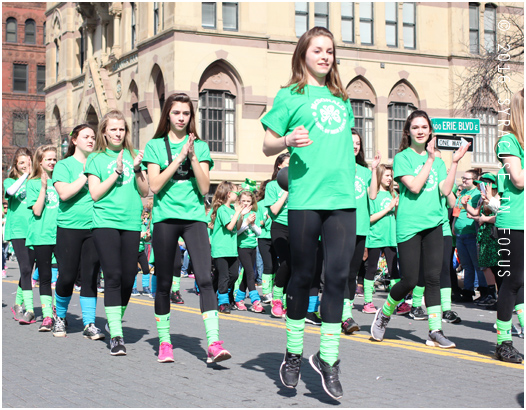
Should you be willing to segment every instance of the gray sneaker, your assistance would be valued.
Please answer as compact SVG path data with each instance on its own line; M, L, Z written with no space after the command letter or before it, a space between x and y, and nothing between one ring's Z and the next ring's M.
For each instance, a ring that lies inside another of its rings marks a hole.
M428 340L426 341L426 345L434 347L438 347L446 349L452 348L456 347L455 343L446 338L442 331L443 330L435 330L429 332Z
M65 318L61 318L57 316L54 323L52 332L54 337L66 337L67 334L66 329L66 322Z
M373 322L371 326L371 335L374 340L378 341L382 341L384 336L387 325L390 321L390 317L383 314L383 309L379 308L376 313Z
M19 322L21 324L29 324L34 323L36 322L35 315L33 311L27 311L20 317Z
M106 337L105 336L101 331L101 330L94 325L94 323L89 323L91 324L86 325L83 332L83 336L86 338L93 340L102 340Z
M18 321L23 317L24 313L23 307L20 305L16 304L11 307L11 310L14 316L14 320Z

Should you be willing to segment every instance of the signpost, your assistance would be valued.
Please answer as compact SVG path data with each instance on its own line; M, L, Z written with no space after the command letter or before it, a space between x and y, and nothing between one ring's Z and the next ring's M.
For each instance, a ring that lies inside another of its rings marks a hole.
M472 142L468 149L468 152L473 152L474 138L465 136L461 137L439 135L436 138L436 145L438 149L443 150L449 150L454 151L458 149L462 144L462 138L468 142Z
M431 120L433 127L433 134L469 134L471 135L480 133L480 119L476 118L433 118Z

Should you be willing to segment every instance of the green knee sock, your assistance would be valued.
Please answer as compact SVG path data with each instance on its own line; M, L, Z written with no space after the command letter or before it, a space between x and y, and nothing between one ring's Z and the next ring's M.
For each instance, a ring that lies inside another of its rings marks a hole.
M127 306L121 306L121 321L127 308Z
M520 304L515 306L515 309L517 313L518 317L519 323L522 329L524 326L524 304Z
M33 290L24 290L22 291L23 295L23 301L26 311L30 311L32 312L34 311L33 294Z
M342 313L342 322L343 322L349 318L352 318L352 312L353 304L353 300L348 299L344 299L344 301Z
M283 304L283 309L286 309L287 307L287 297L286 293L284 293L282 298Z
M392 289L396 283L398 283L401 279L399 278L397 279L391 279L390 282L390 288Z
M264 295L268 294L272 292L272 276L274 275L268 274L262 274L262 291Z
M287 350L289 353L300 354L300 356L303 352L303 340L305 325L305 319L295 320L288 317L286 319L287 341Z
M511 329L512 325L512 320L506 321L502 321L497 319L496 323L497 327L497 343L499 346L502 342L507 341L511 341L512 339Z
M372 297L374 289L374 280L370 280L364 279L364 302L367 303L371 303L372 301Z
M336 362L338 358L340 336L341 332L341 323L328 323L322 322L321 327L320 355L321 359L327 363L332 366Z
M49 317L53 317L53 311L52 296L46 295L40 295L41 304L42 308L42 312L43 318Z
M210 310L212 311L207 311L202 314L203 319L205 327L206 334L208 346L217 341L219 341L219 327L218 314L217 310Z
M235 295L237 291L238 290L243 278L244 273L244 269L241 269L241 272L240 270L238 278L236 281L234 285L234 287L233 294Z
M283 292L284 288L282 287L280 287L274 286L273 291L273 300L278 300L282 301L283 297Z
M398 305L401 301L396 301L392 298L391 294L389 294L387 299L382 308L384 315L389 316L391 316Z
M122 320L123 306L106 306L105 309L106 314L110 331L111 339L118 336L123 337L122 324Z
M430 331L437 330L441 330L442 326L442 314L441 307L442 306L439 305L435 306L431 306L427 307L429 325L429 329Z
M172 288L172 292L176 292L180 290L180 277L173 276Z
M441 302L442 310L443 312L451 310L451 288L441 288L440 290L441 298Z
M169 313L165 315L159 315L155 314L155 318L158 332L159 336L159 343L161 343L166 342L171 343L170 332L170 313Z
M421 307L422 303L422 298L424 294L425 287L417 286L413 289L412 303L412 307Z
M17 288L15 304L19 305L23 305L24 301L23 291L21 287L20 286Z

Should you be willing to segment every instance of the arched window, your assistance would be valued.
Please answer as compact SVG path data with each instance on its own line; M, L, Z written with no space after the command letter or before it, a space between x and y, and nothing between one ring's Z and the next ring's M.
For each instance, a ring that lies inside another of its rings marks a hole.
M24 42L28 44L36 44L36 25L34 20L30 19L27 19L25 23L25 35Z
M346 90L348 95L351 100L351 104L355 120L355 128L362 137L365 159L372 160L375 154L374 127L374 110L376 103L376 96L374 91L368 81L363 76L359 76L352 80Z
M393 159L397 152L402 138L404 124L408 116L419 107L419 100L415 91L407 81L401 79L393 88L390 93L388 100L388 158Z
M132 82L129 88L131 108L130 110L132 115L131 131L132 141L134 147L139 147L140 141L140 121L138 105L138 88L134 80Z
M17 20L11 17L6 20L6 41L9 42L16 43L17 41Z

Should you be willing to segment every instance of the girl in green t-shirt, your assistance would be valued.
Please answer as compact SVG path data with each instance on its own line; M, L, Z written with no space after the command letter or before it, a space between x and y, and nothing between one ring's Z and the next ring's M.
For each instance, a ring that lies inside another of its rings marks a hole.
M27 201L26 197L27 193L27 178L31 171L31 162L32 154L30 150L26 148L19 148L14 154L10 172L4 181L5 197L8 202L8 209L6 217L5 235L4 239L11 242L18 262L20 273L20 277L17 290L15 303L11 308L15 320L23 322L20 323L34 323L35 319L33 301L33 293L31 279L31 275L35 261L34 250L25 246L26 239L28 231L28 222L32 211L27 206ZM23 305L25 306L26 312L24 312Z
M57 148L51 145L38 147L35 153L32 163L32 172L28 179L27 192L27 206L33 211L29 220L28 233L25 246L33 246L40 279L40 285L39 289L42 308L43 322L38 331L47 332L52 331L53 323L52 290L51 286L52 276L52 256L55 249L57 225L57 217L59 201L57 192L52 184L52 174L57 161Z
M399 152L394 159L394 177L399 183L400 193L396 224L400 271L402 278L392 289L383 307L377 310L371 329L372 339L382 341L390 318L397 306L417 284L421 262L425 272L425 300L429 317L429 334L426 345L444 348L454 348L455 344L445 337L441 330L442 320L440 293L440 275L443 257L443 238L442 227L444 216L440 194L448 196L453 187L458 163L467 151L469 143L462 147L453 154L451 167L447 173L442 159L435 157L435 140L432 136L432 124L426 112L417 110L409 115L404 126Z
M122 319L131 295L134 279L137 272L137 251L139 246L141 213L143 208L141 198L148 195L148 182L141 166L143 152L134 150L131 142L130 131L123 114L117 110L111 110L102 118L98 128L94 151L86 161L85 172L88 176L89 191L94 202L93 209L93 239L100 259L105 281L104 303L111 338L110 345L110 355L126 355L126 350L123 338Z

